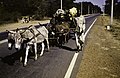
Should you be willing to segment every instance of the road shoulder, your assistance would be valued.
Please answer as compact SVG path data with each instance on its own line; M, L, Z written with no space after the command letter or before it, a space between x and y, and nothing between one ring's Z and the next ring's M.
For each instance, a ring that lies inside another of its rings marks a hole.
M86 44L84 48L84 52L81 64L80 63L79 71L76 77L77 78L118 78L120 77L119 72L120 74L120 65L119 67L120 63L119 61L120 59L120 46L119 41L115 40L111 34L111 33L106 30L105 27L106 23L105 25L104 22L107 23L108 23L108 20L104 20L102 16L99 16L98 19L90 31L90 32L87 37L86 39L86 43L84 44Z

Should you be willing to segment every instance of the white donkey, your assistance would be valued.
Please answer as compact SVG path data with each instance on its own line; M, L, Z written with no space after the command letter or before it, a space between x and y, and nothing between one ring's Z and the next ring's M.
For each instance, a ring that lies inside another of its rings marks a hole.
M28 65L27 64L27 61L28 53L32 45L34 45L35 59L36 61L37 59L37 43L41 43L42 45L42 49L40 55L41 56L42 56L44 51L45 45L44 44L44 40L46 40L47 44L48 51L49 49L48 34L48 30L43 26L39 27L40 28L35 28L35 26L31 26L29 27L28 28L28 29L23 30L19 30L15 33L19 36L15 38L17 38L15 42L15 46L16 44L15 48L20 48L21 44L21 40L22 42L22 43L26 44L26 51L25 55L24 66Z
M75 18L76 24L76 31L75 29L76 32L75 33L76 43L78 51L81 50L82 50L82 44L83 44L85 40L85 35L84 37L85 31L85 27L86 29L85 24L85 19L83 15L82 15L79 17Z

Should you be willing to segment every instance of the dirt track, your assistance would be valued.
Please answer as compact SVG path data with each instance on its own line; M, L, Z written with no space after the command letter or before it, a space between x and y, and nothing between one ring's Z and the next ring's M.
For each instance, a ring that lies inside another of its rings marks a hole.
M105 26L109 24L109 19L108 17L104 17L104 18L101 16L99 16L98 19L91 30L86 39L86 43L84 44L86 44L84 50L84 52L81 64L80 63L79 71L76 77L77 78L120 78L120 41L113 37L114 32L110 32L105 29ZM113 25L116 26L116 25L117 24Z
M4 24L0 25L0 32L3 32L7 30L12 30L18 28L29 27L27 26L34 25L38 25L38 22L42 24L47 23L51 22L49 21L51 20L44 20L42 21L31 21L28 23L24 23L20 22L16 23Z

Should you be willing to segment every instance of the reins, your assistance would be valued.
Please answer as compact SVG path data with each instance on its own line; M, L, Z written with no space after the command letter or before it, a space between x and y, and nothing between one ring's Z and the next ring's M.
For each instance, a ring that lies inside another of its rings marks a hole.
M38 30L36 29L38 28L34 28L39 32L35 35L33 29L29 29L31 26L29 26L28 29L26 29L22 34L27 30L29 30L33 35L34 36L27 41L27 42L31 41L31 40L40 35L42 35L44 38L44 35Z

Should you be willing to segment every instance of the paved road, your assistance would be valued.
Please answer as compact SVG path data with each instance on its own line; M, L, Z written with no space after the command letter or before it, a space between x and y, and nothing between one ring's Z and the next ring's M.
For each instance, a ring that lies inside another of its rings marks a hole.
M38 60L36 61L35 62L31 54L31 56L30 58L29 56L28 63L27 67L23 67L22 63L19 62L19 57L20 53L15 51L14 49L12 50L11 51L7 49L7 43L0 44L0 59L1 57L0 64L0 78L64 78L66 72L72 59L75 52L76 52L75 48L76 49L75 41L71 39L70 39L68 43L64 45L61 49L57 47L50 47L50 52L46 52L46 50L44 54L42 57L38 57ZM82 57L83 52L79 52L81 53L78 56L77 61L75 65L72 73L71 78L75 78L77 71L78 68ZM94 15L92 16L86 17L86 26L87 28L86 31L95 19L97 16L98 15ZM6 38L5 32L1 34L0 35L1 36L3 37L0 40L4 40L2 39Z

